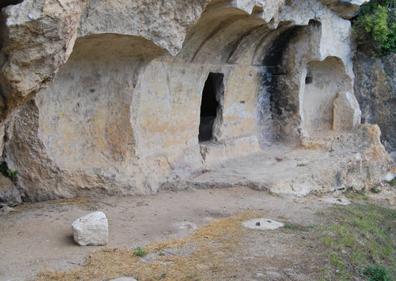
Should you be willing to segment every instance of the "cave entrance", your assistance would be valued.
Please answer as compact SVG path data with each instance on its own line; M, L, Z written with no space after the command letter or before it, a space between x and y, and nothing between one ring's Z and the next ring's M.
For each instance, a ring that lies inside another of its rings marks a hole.
M199 135L199 142L216 141L219 135L219 131L222 120L223 103L224 95L224 85L223 80L225 75L221 73L209 73L207 80L206 80L203 92L201 104L200 118Z

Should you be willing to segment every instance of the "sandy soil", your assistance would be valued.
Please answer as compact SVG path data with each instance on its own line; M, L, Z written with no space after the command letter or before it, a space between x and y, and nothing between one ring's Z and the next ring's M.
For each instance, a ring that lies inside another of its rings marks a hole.
M189 190L181 192L163 192L154 196L126 197L86 198L24 205L17 207L15 211L0 217L0 280L14 281L19 280L33 280L38 272L52 270L63 271L79 267L90 253L105 248L101 247L80 247L74 244L71 235L71 224L73 220L92 211L101 210L107 214L110 224L110 241L108 248L130 249L152 243L182 238L218 219L229 218L247 212L254 212L261 216L283 222L306 226L319 223L321 218L317 213L332 206L325 199L312 196L306 197L276 196L242 187L235 187L227 189L203 190ZM320 263L313 254L307 255L306 250L316 246L303 232L297 232L281 230L270 232L247 232L239 238L242 246L232 251L229 258L241 265L227 276L219 275L216 280L317 280Z
M312 224L315 218L314 213L321 208L325 208L328 204L320 202L314 198L300 198L272 196L264 192L255 191L245 188L234 188L218 190L193 190L181 192L160 193L154 196L134 197L108 197L100 199L81 199L69 201L57 201L44 203L28 204L18 207L16 211L0 217L0 280L31 280L37 272L44 270L63 270L81 264L86 256L99 247L79 247L73 243L71 235L71 224L74 219L91 211L102 210L107 214L110 222L110 248L121 247L131 248L144 245L150 242L166 240L182 237L191 233L194 227L185 226L184 222L190 222L198 226L206 224L214 218L225 217L248 210L262 211L268 217L284 221L307 225Z

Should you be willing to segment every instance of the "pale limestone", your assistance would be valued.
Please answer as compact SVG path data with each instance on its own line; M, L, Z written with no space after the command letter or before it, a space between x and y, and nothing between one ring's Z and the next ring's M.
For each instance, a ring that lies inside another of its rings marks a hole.
M338 93L336 99L334 100L333 123L333 130L352 130L357 128L361 123L361 111L358 103L355 97L352 93L348 92Z
M4 120L4 118L13 112L17 106L24 103L36 93L47 86L61 66L67 61L72 51L77 34L77 30L84 1L76 0L26 0L19 4L5 7L2 11L5 18L3 25L1 57L0 88L4 96L3 96L0 120Z
M284 224L280 222L271 219L261 218L256 218L258 219L253 219L243 222L242 225L246 228L256 230L275 230L284 227Z
M13 182L8 178L0 174L0 203L7 203L12 205L21 203L22 202L21 195L14 182Z
M95 212L84 216L74 221L72 225L74 241L81 246L105 246L108 242L108 237L109 233L108 226L108 221L106 215L102 212Z
M3 52L10 55L3 66L13 69L0 80L2 89L8 93L6 104L24 104L8 118L5 133L5 160L11 169L18 171L18 186L27 200L36 201L59 198L68 198L88 193L119 194L148 194L190 179L194 175L230 160L260 153L270 147L282 144L293 147L302 143L307 147L341 147L346 144L339 140L345 133L332 130L335 97L339 92L353 94L352 38L350 22L333 12L339 3L315 0L295 1L262 0L236 1L196 0L190 1L172 0L162 4L158 1L81 1L77 4L71 0L53 1L26 0L22 3L5 8L7 30L27 30L32 22L42 29L50 16L63 24L57 25L56 34L45 33L39 38L27 36L28 44L23 44L23 37L14 32L9 41L19 46L14 53L8 46ZM200 109L204 85L210 73L222 73L224 94L220 99L219 115L216 119L213 141L205 143L199 143ZM321 188L321 179L302 182L273 182L270 188L280 193L308 194ZM376 162L380 168L373 179L366 175L355 181L360 186L379 179L381 171L386 170L388 158L383 154L379 138L375 137L368 142L377 149L379 158L370 162L372 155L367 154L363 166ZM365 144L369 135L356 132L355 137ZM358 143L350 150L363 154L367 151ZM353 115L347 121L357 125ZM18 96L34 98L28 102Z

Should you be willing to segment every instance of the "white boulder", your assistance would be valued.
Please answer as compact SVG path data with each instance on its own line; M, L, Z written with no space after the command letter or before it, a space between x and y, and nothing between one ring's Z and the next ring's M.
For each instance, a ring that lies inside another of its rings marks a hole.
M73 235L75 242L81 246L105 246L108 242L108 221L106 216L103 212L97 211L99 212L94 212L80 218L79 218L72 223Z

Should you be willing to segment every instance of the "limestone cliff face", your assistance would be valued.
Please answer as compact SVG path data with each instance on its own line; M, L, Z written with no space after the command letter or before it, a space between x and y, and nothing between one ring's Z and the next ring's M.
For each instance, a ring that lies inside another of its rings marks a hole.
M396 151L396 54L392 54L381 58L378 58L358 52L355 58L354 67L356 76L355 89L356 96L359 101L362 111L362 116L365 122L379 125L382 132L382 139L389 152Z
M142 37L153 42L173 55L177 54L181 48L188 30L200 16L207 5L222 1L215 0L165 1L122 1L70 0L23 0L7 0L1 2L1 25L0 90L1 94L0 109L0 119L4 120L17 106L24 103L41 89L47 86L62 65L66 62L70 55L76 38L99 33L108 33L125 34ZM278 15L281 8L285 4L285 0L251 0L247 1L230 1L236 6L249 13L260 11L262 18L267 22L273 20L275 24L281 20ZM356 12L362 1L321 0L324 4L344 17L348 18ZM311 11L295 11L295 16L287 16L298 24L309 19L308 14L317 8L310 7Z
M79 0L46 1L42 0L29 0L25 1L14 1L14 5L5 6L1 11L1 33L0 37L1 43L1 52L0 63L1 67L0 78L0 92L2 99L0 120L4 120L19 105L24 103L53 79L60 66L66 62L73 48L77 33L82 7L84 2Z
M167 183L184 178L228 159L258 152L262 149L282 143L289 145L333 143L328 139L342 139L338 135L359 130L360 110L354 100L351 25L347 19L355 13L362 1L309 0L299 1L273 0L171 0L167 1L145 0L105 1L101 0L25 0L2 8L1 67L0 86L3 103L0 128L5 140L3 157L10 169L18 171L17 180L18 188L26 200L40 200L81 195L87 192L118 194L141 194L154 192ZM200 142L201 127L210 130L209 142ZM204 105L204 95L212 95L212 105ZM371 144L381 152L381 146L374 137Z

